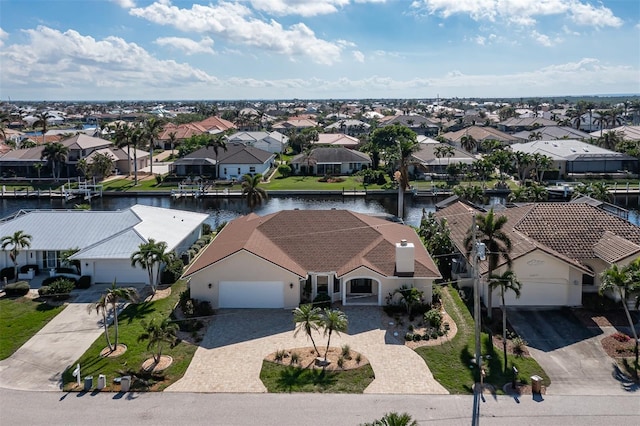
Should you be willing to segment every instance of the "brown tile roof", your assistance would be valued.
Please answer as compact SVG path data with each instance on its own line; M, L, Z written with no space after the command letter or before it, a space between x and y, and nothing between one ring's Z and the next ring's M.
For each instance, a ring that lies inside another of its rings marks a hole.
M601 238L594 246L594 253L602 259L611 264L619 261L623 259L636 254L640 252L640 245L636 244L609 231L605 231Z
M588 204L572 203L540 203L536 204L527 204L495 212L496 215L504 215L509 219L504 227L512 242L511 258L515 259L537 249L542 250L584 270L588 270L581 262L588 259L605 256L613 257L610 246L605 245L602 239L606 232L616 236L615 242L627 241L615 249L616 256L620 258L627 257L637 252L636 245L640 244L640 228L624 220ZM453 241L460 252L466 255L464 240L471 226L473 213L484 213L459 201L435 213L437 217L447 219ZM480 262L481 273L486 273L486 262ZM499 263L504 265L504 259Z
M476 141L493 140L497 140L501 142L516 142L521 140L518 138L490 127L471 126L457 131L444 133L442 136L446 139L453 142L460 142L463 137L468 136L472 136Z
M198 124L194 123L188 123L184 124L176 125L172 123L167 123L164 127L158 137L158 140L170 140L169 134L173 132L175 135L176 140L180 140L187 139L193 136L202 134L208 131L206 128Z
M228 130L232 128L236 128L235 124L231 122L216 116L213 116L199 122L192 123L200 126L206 129L206 131L216 130L220 131L224 131Z
M395 272L395 244L404 238L415 245L415 277L437 278L441 275L413 228L366 215L344 210L287 210L262 217L252 214L238 218L228 224L223 230L187 270L185 275L190 275L235 253L244 250L303 277L309 272L319 272L334 271L341 276L361 266L368 268L385 276L393 276Z

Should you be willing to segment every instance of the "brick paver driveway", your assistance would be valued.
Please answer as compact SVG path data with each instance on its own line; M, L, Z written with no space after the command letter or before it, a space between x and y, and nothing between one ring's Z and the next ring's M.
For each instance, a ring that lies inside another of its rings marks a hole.
M312 346L301 332L295 339L291 312L287 310L257 310L221 310L211 324L184 377L165 391L205 392L233 392L244 393L267 392L259 377L263 360L267 355L280 349ZM339 347L344 344L367 357L374 371L375 379L364 393L411 394L445 394L449 393L433 377L424 360L412 350L386 335L386 330L382 329L381 309L377 307L344 307L349 319L349 332L331 338L331 346ZM319 347L327 342L319 334L315 339Z

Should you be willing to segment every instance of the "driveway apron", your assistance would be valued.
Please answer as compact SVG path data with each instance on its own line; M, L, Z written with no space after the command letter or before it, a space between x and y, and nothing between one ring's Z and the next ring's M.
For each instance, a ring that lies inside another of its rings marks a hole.
M302 332L295 338L291 311L283 310L256 309L252 310L222 310L216 315L183 378L166 389L166 391L185 392L217 392L258 393L267 391L259 377L263 360L269 354L281 349L310 347L311 343ZM331 336L331 346L339 347L345 344L367 357L374 371L375 379L364 393L413 394L448 394L447 390L436 382L423 359L405 345L385 343L385 330L381 329L380 307L344 307L349 319L349 332ZM313 337L319 347L327 343L325 338L318 334Z

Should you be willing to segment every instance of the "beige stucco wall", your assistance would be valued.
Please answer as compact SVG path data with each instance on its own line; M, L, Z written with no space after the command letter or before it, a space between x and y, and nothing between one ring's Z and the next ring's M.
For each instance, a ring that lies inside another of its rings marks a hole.
M507 305L514 306L579 306L582 302L582 271L540 250L536 250L513 261L512 267L522 285L520 298L516 299L513 292L505 292L505 301ZM493 306L497 307L501 305L500 292L497 288L493 293ZM486 281L483 278L483 299L487 301L488 291ZM507 270L505 266L494 273L501 274Z
M412 285L420 290L424 292L424 299L427 303L431 303L433 279L423 278L401 277L386 277L374 272L367 268L361 267L350 272L342 277L342 282L345 283L349 280L357 278L370 278L376 280L380 283L379 303L382 305L386 304L385 298L396 289L404 285ZM373 291L377 293L377 289L374 287Z
M233 255L192 275L189 280L192 298L205 301L209 301L214 308L218 308L219 283L223 281L282 281L284 286L284 305L288 308L298 307L300 297L300 290L299 277L294 274L243 250ZM290 289L290 283L295 285ZM212 287L207 286L211 283Z

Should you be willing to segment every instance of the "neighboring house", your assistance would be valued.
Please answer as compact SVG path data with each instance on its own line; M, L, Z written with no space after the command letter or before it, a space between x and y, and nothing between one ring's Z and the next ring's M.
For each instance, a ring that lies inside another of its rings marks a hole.
M304 153L294 156L291 161L292 170L295 174L302 173L312 175L348 175L359 171L371 167L371 160L368 155L361 152L341 147L319 147L311 150L309 154Z
M557 126L557 122L547 119L539 117L520 118L512 117L499 123L498 124L498 129L503 132L514 133L527 130L528 131L537 130L537 128L544 127Z
M290 119L273 124L272 129L280 131L298 131L309 128L314 128L318 126L317 122L311 119L307 118L290 118Z
M409 128L417 134L422 135L434 135L438 134L439 126L428 118L420 115L415 115L405 115L385 116L379 119L379 125L380 127L397 124L404 126Z
M229 143L239 143L273 153L281 153L285 151L289 141L289 137L279 132L275 131L270 132L264 131L243 131L228 135L226 138Z
M229 180L237 180L246 174L254 175L259 173L264 175L274 163L275 154L253 147L238 143L227 143L227 151L219 147L217 158L213 148L201 148L174 162L170 166L170 173L183 177L196 176L201 176Z
M352 149L356 149L360 143L360 141L358 138L340 133L319 133L317 141L311 141L311 145L322 146L335 146L347 148Z
M113 146L100 149L94 151L85 159L89 165L93 162L93 157L97 154L106 154L114 161L115 174L127 174L134 173L136 169L134 162L134 158L137 162L137 168L138 172L149 165L149 152L138 149L136 154L133 147L128 150L126 147L120 148Z
M197 122L192 123L204 128L206 132L214 134L217 133L226 132L236 128L235 124L229 121L216 116L212 116L204 120Z
M640 126L629 126L625 125L610 129L606 129L599 131L591 133L588 135L596 139L607 133L612 132L616 132L621 136L623 140L628 141L640 141Z
M447 146L451 146L446 144L442 144L437 141L426 141L419 144L419 150L412 154L410 173L417 174L423 173L432 174L447 174L447 167L451 164L471 164L476 160L474 156L466 151L452 146L453 152L451 156L445 156L439 153L438 147Z
M496 216L504 216L508 219L503 229L511 241L512 247L511 255L512 267L522 285L520 298L516 299L512 291L505 294L508 306L578 306L582 304L582 293L587 292L597 292L600 284L600 274L611 264L626 265L640 256L640 227L587 203L557 203L553 202L521 205L494 212ZM454 265L453 273L461 286L472 286L472 276L464 241L475 215L487 213L457 201L434 214L439 218L446 219L454 243L460 255ZM479 269L482 285L481 294L486 305L488 261L479 261ZM507 270L506 260L501 256L494 274L499 275ZM499 306L499 292L494 291L493 306Z
M369 131L371 126L369 124L359 120L351 119L340 119L332 124L325 127L325 132L330 133L343 133L349 135L360 135Z
M567 139L568 140L553 140L549 141L543 140L524 143L511 144L511 149L515 152L522 152L530 154L540 154L550 157L553 162L551 169L557 170L557 176L561 179L571 176L590 174L622 174L638 172L638 159L619 152L611 151L585 142Z
M411 227L345 210L286 210L264 216L250 214L236 219L227 224L208 247L201 253L185 272L193 298L210 302L214 308L294 308L306 300L310 301L321 293L328 294L332 301L348 305L384 305L389 294L403 285L413 286L424 292L424 300L431 301L433 280L440 278L438 270L415 231Z
M188 123L177 125L173 123L168 123L164 125L162 130L159 134L157 140L165 149L172 149L171 143L170 134L175 134L175 139L176 143L180 143L180 142L195 136L207 133L207 129L199 124L193 123Z
M515 133L511 136L518 138L521 141L530 141L534 139L541 140L573 139L582 140L587 140L591 137L589 134L574 128L565 126L552 126L548 127L543 127L530 131L524 131Z
M442 134L442 137L451 143L458 147L461 147L461 141L465 138L471 137L476 141L478 145L475 150L478 150L482 142L490 140L498 141L503 145L507 145L521 140L513 136L490 127L476 126L471 126L454 132L449 132Z
M32 236L31 247L20 252L18 259L19 266L30 264L36 265L42 270L48 270L61 266L61 252L76 248L81 249L72 258L80 261L82 275L90 275L93 283L110 283L117 279L118 284L133 283L148 283L148 275L146 269L139 267L132 267L130 257L139 247L140 243L146 243L150 239L167 242L167 251L174 251L179 255L186 251L201 235L201 228L208 215L199 213L141 205L135 205L125 210L115 211L51 210L37 210L20 213L14 218L0 224L0 236L12 235L18 230ZM13 265L9 257L9 252L0 252L0 266L5 267Z

